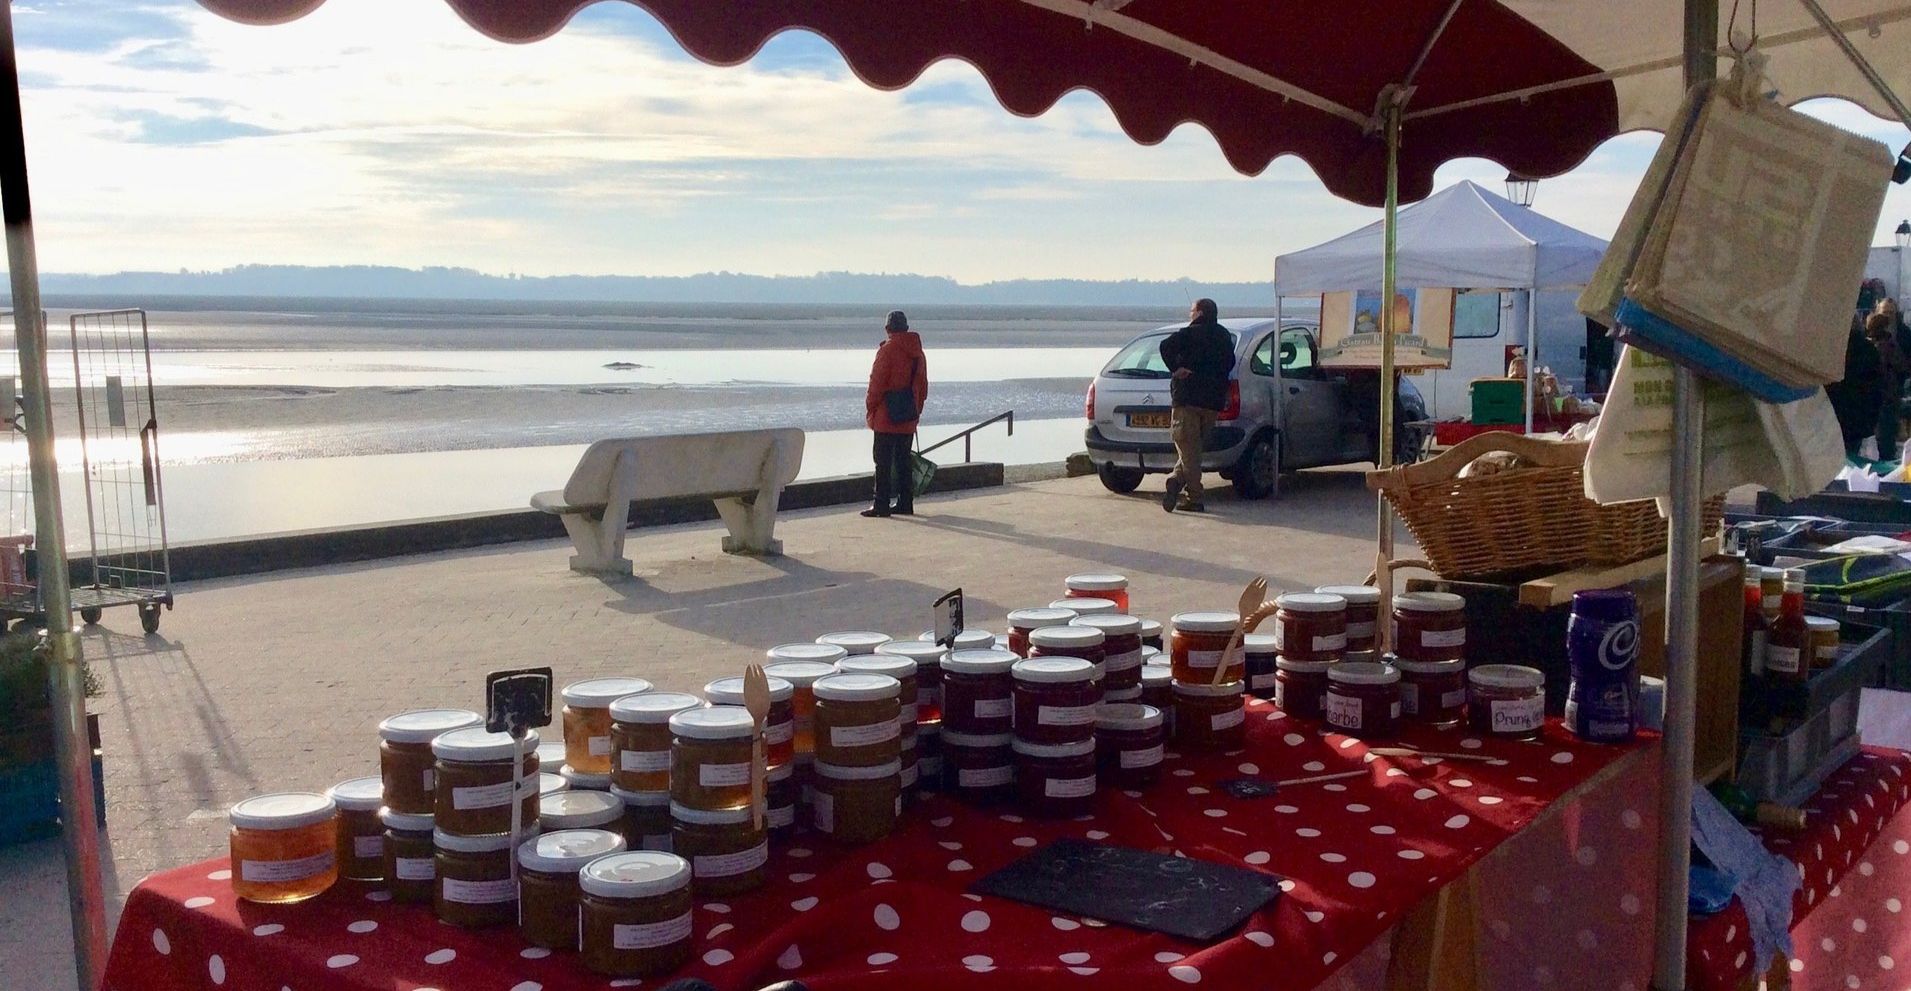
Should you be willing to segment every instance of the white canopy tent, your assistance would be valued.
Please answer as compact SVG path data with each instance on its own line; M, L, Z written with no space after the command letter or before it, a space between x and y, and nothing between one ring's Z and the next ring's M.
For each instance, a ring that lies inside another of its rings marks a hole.
M1605 252L1608 242L1517 204L1467 180L1400 210L1397 217L1396 288L1521 289L1533 292L1584 286ZM1285 296L1379 289L1385 232L1382 220L1308 249L1278 256L1275 263L1276 307ZM1526 355L1535 355L1538 307L1534 301L1527 306ZM1529 359L1527 389L1531 395L1534 362ZM1526 403L1526 427L1532 428L1531 402Z

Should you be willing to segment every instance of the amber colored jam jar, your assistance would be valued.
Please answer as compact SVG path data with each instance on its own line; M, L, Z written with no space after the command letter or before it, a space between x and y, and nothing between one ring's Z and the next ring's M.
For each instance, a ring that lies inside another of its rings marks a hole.
M923 724L919 729L917 740L918 761L920 778L918 784L920 791L943 791L942 779L944 763L941 725L937 724Z
M526 824L536 822L542 781L537 769L538 734L531 730L520 743L503 733L488 733L481 726L444 733L434 740L436 791L434 810L436 828L442 832L468 836L508 833L510 829L513 773L512 754L520 754L525 779L519 793L522 804L521 821Z
M1810 668L1814 671L1823 670L1834 666L1837 662L1841 628L1838 620L1827 617L1807 615L1805 619L1808 637L1811 646L1810 655Z
M377 815L382 806L382 779L378 777L362 777L341 782L326 792L338 809L337 858L339 876L353 880L379 881L384 879L384 828Z
M667 853L648 851L613 854L590 862L577 874L580 891L578 925L581 935L580 961L591 972L609 977L644 978L667 974L689 963L693 952L692 869L683 858Z
M906 658L916 663L916 721L919 726L940 723L942 703L941 686L942 678L941 665L947 651L936 643L917 640L897 640L878 648L877 655Z
M1076 657L1035 657L1017 662L1012 667L1014 696L1014 732L1018 739L1040 744L1068 744L1093 739L1096 709L1101 702L1101 693L1094 680L1094 668L1088 660Z
M898 759L901 747L900 682L886 675L858 674L836 674L819 680L813 685L816 698L816 762L844 766L878 766Z
M625 813L623 799L606 791L572 790L541 798L538 827L543 832L589 829L615 830L619 828Z
M432 814L434 806L435 784L435 760L431 748L432 741L442 733L481 725L484 719L477 713L460 709L426 709L399 713L380 722L380 768L386 807L410 814Z
M767 651L769 662L765 667L766 675L787 681L793 686L794 752L799 755L813 754L814 750L813 727L815 700L812 687L816 680L836 673L835 665L849 655L843 648L827 644L783 644Z
M507 833L480 835L451 834L439 829L434 835L436 877L433 903L435 913L441 921L464 928L476 929L513 923L517 917L517 886L513 877L511 835Z
M1389 739L1397 733L1400 713L1401 673L1391 666L1376 662L1341 662L1328 669L1328 685L1325 703L1325 721L1331 729L1362 739Z
M686 693L652 692L620 699L610 705L612 753L611 785L627 791L651 792L667 790L670 783L672 733L669 728L669 720L679 713L703 707L704 701Z
M793 764L787 764L770 771L766 779L766 829L772 837L783 838L795 832L797 824L796 812L800 790L796 782Z
M625 837L627 848L669 851L671 847L670 795L668 791L642 792L628 792L613 786L610 793L623 803L624 811L618 830Z
M1289 592L1276 597L1278 610L1274 618L1275 647L1280 654L1297 660L1339 660L1346 650L1346 602L1340 596L1306 592Z
M1104 573L1099 574L1083 573L1068 576L1065 580L1066 599L1095 598L1113 602L1118 612L1125 614L1130 611L1130 599L1128 589L1128 579L1123 575Z
M945 778L947 789L960 799L971 804L991 804L1012 799L1014 792L1014 769L1013 736L1007 733L991 735L974 735L945 731L943 735Z
M1400 673L1400 694L1402 715L1409 721L1438 728L1448 728L1459 725L1464 715L1467 696L1465 661L1458 659L1434 662L1416 661L1394 658L1393 665Z
M1166 733L1164 717L1159 709L1142 704L1103 704L1098 711L1096 747L1099 758L1098 772L1102 784L1109 787L1132 790L1146 788L1156 780L1164 756Z
M945 730L970 735L994 735L1011 732L1013 716L1013 682L1012 669L1019 659L1011 651L990 650L954 650L944 662L944 706L943 721Z
M612 748L610 736L612 719L609 707L618 699L650 692L651 683L641 678L610 677L573 682L562 690L564 705L561 715L567 765L587 773L609 773L612 767Z
M326 891L338 877L338 842L337 807L329 796L309 793L283 793L250 798L233 805L229 812L229 845L232 887L238 899L259 903L274 904L304 901Z
M1297 661L1277 657L1275 705L1289 716L1312 720L1323 719L1325 712L1325 699L1328 687L1328 670L1337 662L1327 661Z
M1245 740L1244 683L1236 681L1213 685L1204 680L1197 683L1173 682L1175 714L1173 726L1174 738L1183 749L1193 751L1231 750L1241 747Z
M1544 675L1540 670L1523 666L1499 664L1474 667L1467 672L1469 688L1468 707L1469 726L1475 732L1509 740L1527 740L1538 736L1545 718Z
M732 895L755 889L762 884L768 856L768 841L764 830L755 828L750 809L715 811L694 810L672 803L671 810L673 825L673 851L690 862L693 870L693 883L698 894L712 896Z
M1063 818L1092 813L1097 788L1096 743L1092 736L1086 740L1056 744L1041 744L1018 738L1012 744L1015 757L1016 792L1019 806L1026 813L1037 816Z
M1105 633L1097 627L1088 624L1038 628L1030 634L1030 657L1074 657L1088 661L1094 669L1093 680L1098 690L1105 690Z
M875 674L894 678L899 684L898 699L901 733L904 738L912 736L918 723L919 707L918 669L915 661L906 657L879 653L871 655L849 657L838 664L839 671L846 674Z
M600 857L625 851L625 838L614 832L596 829L572 829L545 833L518 846L519 932L525 943L549 949L577 950L579 946L579 872L588 863Z
M1241 618L1233 612L1195 612L1178 614L1171 619L1170 655L1174 681L1188 683L1212 683L1214 672ZM1223 677L1223 683L1244 679L1245 668L1243 659L1237 661Z
M1027 658L1030 654L1030 634L1035 630L1052 626L1067 626L1081 615L1071 609L1042 607L1013 610L1008 615L1008 649L1019 657Z
M595 774L581 772L567 764L559 766L557 773L570 789L585 791L607 792L610 786L610 777L609 773Z
M1140 634L1144 647L1149 647L1158 652L1165 650L1166 646L1163 635L1163 627L1157 620L1143 618Z
M1103 633L1101 679L1104 693L1123 691L1140 687L1140 670L1143 665L1143 647L1140 637L1141 620L1121 614L1080 617L1073 625L1097 629Z
M1253 633L1244 636L1241 648L1244 656L1245 679L1248 694L1258 698L1266 699L1275 697L1277 688L1277 651L1274 634Z
M815 767L816 777L811 809L812 823L817 831L842 843L860 845L881 840L893 831L900 815L902 798L899 761L872 767L839 767L819 761Z
M394 901L402 903L429 903L433 900L435 876L433 830L433 816L401 813L385 808L378 815L384 828L383 867L386 887Z
M1393 599L1394 653L1402 659L1418 661L1439 661L1463 658L1466 639L1465 600L1457 594L1437 592L1411 592L1397 595Z
M754 720L743 707L715 706L681 712L671 718L668 726L673 736L670 790L673 802L697 810L717 810L747 808L750 802L750 774L753 750Z
M1380 595L1379 589L1363 585L1329 585L1316 588L1317 593L1340 596L1346 603L1346 650L1351 653L1377 650Z

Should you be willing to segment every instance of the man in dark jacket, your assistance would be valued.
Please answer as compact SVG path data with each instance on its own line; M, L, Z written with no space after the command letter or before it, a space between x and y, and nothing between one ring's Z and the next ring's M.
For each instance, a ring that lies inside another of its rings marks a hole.
M1227 400L1230 375L1235 367L1234 338L1219 322L1216 304L1210 299L1195 300L1190 309L1190 324L1165 338L1158 348L1165 364L1171 371L1171 433L1178 461L1167 483L1161 505L1170 513L1178 509L1200 512L1205 510L1201 480L1205 442Z
M905 314L899 310L890 312L885 323L886 338L876 353L866 393L866 423L874 434L873 456L875 460L873 506L860 514L866 517L913 516L914 483L910 454L913 439L928 392L926 362L919 334L909 330Z

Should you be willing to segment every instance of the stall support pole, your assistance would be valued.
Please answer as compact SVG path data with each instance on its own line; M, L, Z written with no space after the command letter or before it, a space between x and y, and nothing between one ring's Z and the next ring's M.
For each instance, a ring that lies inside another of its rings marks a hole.
M1401 108L1399 99L1387 98L1383 109L1386 147L1386 182L1383 229L1384 233L1381 308L1381 362L1379 374L1379 401L1376 461L1378 469L1384 470L1392 466L1396 380L1394 361L1397 221L1398 205L1398 156L1400 137ZM1391 601L1393 591L1394 523L1390 504L1382 497L1378 499L1378 535L1375 574L1383 602ZM1389 624L1382 623L1379 632L1379 646L1384 650L1392 645Z
M1527 291L1528 307L1525 352L1525 434L1531 435L1534 428L1534 416L1537 361L1537 277L1534 278L1534 287Z
M56 759L59 767L62 832L75 970L80 991L94 991L103 972L107 949L90 739L86 724L84 680L79 639L73 631L68 569L51 422L46 354L46 330L39 289L31 214L17 63L10 0L0 0L0 151L0 210L4 217L13 314L20 367L23 424L28 444L41 603L46 615Z
M1665 703L1656 940L1653 986L1658 991L1678 991L1685 987L1688 896L1695 731L1698 552L1701 535L1704 405L1701 381L1691 369L1675 363L1673 385L1673 428L1670 471L1671 481L1666 586ZM1718 30L1718 0L1684 0L1684 75L1687 86L1715 77Z

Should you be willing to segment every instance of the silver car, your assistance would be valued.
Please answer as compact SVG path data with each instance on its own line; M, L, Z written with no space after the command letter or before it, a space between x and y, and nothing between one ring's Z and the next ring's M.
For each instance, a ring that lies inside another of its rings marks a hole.
M1203 468L1231 481L1241 498L1260 499L1277 495L1281 473L1303 468L1377 460L1379 376L1375 371L1319 368L1315 324L1269 320L1253 318L1223 323L1234 337L1237 362L1230 381L1229 398L1206 445ZM1105 487L1120 494L1135 491L1145 475L1171 472L1176 459L1170 436L1170 374L1160 355L1159 345L1179 324L1148 331L1124 346L1096 377L1087 394L1085 444ZM1432 432L1423 398L1404 377L1396 394L1395 463L1418 461Z

